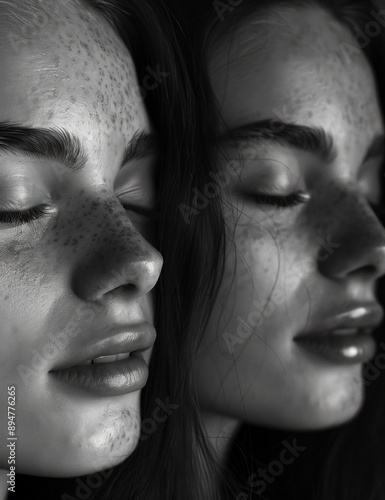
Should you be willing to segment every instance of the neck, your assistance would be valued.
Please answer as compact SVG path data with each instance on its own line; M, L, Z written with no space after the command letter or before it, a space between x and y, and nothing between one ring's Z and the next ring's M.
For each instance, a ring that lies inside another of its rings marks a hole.
M240 421L216 414L203 413L202 418L208 440L212 447L214 456L219 466L224 466L230 450L234 438L241 425Z
M7 496L7 471L2 469L0 469L0 500L6 500Z

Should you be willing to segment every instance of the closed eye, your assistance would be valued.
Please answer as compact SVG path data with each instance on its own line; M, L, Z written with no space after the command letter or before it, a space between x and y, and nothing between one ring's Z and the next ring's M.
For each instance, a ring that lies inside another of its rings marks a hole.
M284 196L271 195L264 193L242 193L248 200L255 203L259 205L268 205L283 208L288 208L303 204L310 200L310 194L299 192Z
M0 224L12 224L16 226L30 223L50 213L48 205L39 205L29 209L21 211L0 211Z

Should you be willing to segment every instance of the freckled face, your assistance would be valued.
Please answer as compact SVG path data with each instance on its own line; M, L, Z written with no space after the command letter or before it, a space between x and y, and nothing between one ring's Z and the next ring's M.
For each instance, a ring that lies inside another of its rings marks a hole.
M375 282L384 271L385 234L370 205L379 202L380 157L366 158L373 141L384 132L372 71L362 54L348 61L341 49L341 42L353 44L352 36L327 13L314 8L299 11L280 8L279 15L263 13L243 23L231 38L232 42L221 40L213 50L209 62L210 79L226 126L219 133L265 119L284 133L286 123L321 128L332 137L337 155L330 163L314 152L265 139L246 137L237 141L237 147L229 145L219 161L229 180L223 204L228 233L226 270L217 301L201 346L196 366L196 373L202 406L208 418L219 416L268 426L297 429L321 428L343 422L356 414L363 401L362 363L347 365L324 358L301 348L293 338L304 332L325 328L325 322L350 309L360 313L359 305L374 302ZM286 197L295 193L305 193L305 198L298 205L279 207L269 204L265 195Z
M44 158L26 157L18 153L0 152L0 285L1 349L0 377L1 385L1 441L6 442L7 402L7 386L16 386L17 471L32 474L78 476L115 465L131 454L138 441L140 426L139 390L116 396L101 396L60 382L49 371L90 357L90 347L111 337L110 330L153 325L153 304L150 292L158 279L162 262L161 257L142 234L152 241L155 233L148 219L136 213L136 206L151 208L154 202L154 157L122 163L125 147L136 133L152 133L151 127L143 103L137 99L137 78L130 54L106 21L80 4L73 2L38 1L33 5L47 22L30 36L27 43L12 45L8 36L2 36L0 47L2 74L0 94L0 125L7 122L33 128L62 129L78 139L87 157L82 170L70 171L60 162ZM30 20L31 14L23 2L9 2L1 7L2 33L11 33L20 38L23 19ZM4 218L4 211L23 211L43 204L48 211L31 222L18 225ZM0 467L7 468L7 452L2 448ZM143 353L144 361L149 362L151 348Z

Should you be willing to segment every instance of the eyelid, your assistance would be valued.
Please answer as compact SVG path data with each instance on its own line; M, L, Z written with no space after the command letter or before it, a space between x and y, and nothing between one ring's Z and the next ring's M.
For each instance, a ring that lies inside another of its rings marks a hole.
M264 192L255 191L253 192L248 191L242 194L246 199L259 205L265 205L277 207L282 208L287 208L302 204L307 203L311 198L310 194L301 191L282 196L283 195L275 195Z
M10 224L14 226L18 226L26 224L30 224L39 219L43 217L52 213L52 209L48 205L40 204L27 209L19 210L0 210L0 228L5 225Z

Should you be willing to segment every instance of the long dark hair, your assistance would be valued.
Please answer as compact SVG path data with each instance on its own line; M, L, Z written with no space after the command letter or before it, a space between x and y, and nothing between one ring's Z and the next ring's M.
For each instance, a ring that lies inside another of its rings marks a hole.
M216 499L208 485L216 471L205 457L209 452L202 430L191 386L190 368L198 339L210 312L209 302L215 300L217 276L220 272L223 232L219 206L213 200L198 212L195 208L197 192L203 192L207 183L211 181L203 153L206 149L201 144L207 138L200 124L198 103L203 96L198 97L200 88L195 79L194 71L185 64L189 54L181 52L175 26L155 1L130 0L124 4L124 10L130 14L124 25L120 19L120 29L133 57L140 82L150 68L160 68L168 76L155 90L147 92L145 104L160 138L161 154L158 180L159 248L164 258L164 265L158 287L156 323L158 336L150 364L150 376L142 395L142 433L139 445L131 457L115 469L108 483L96 494L97 498L128 500ZM164 418L154 421L154 415L161 403ZM205 470L206 479L199 474ZM201 468L202 460L207 464Z
M157 1L130 0L122 3L130 18L120 18L118 28L133 57L140 83L148 71L148 67L161 69L167 75L154 91L148 91L145 103L160 140L161 154L158 180L159 248L164 258L164 264L158 287L156 323L158 337L151 360L149 380L142 392L142 433L139 445L131 457L117 467L109 479L96 494L96 498L123 500L219 499L211 488L212 479L218 473L210 456L210 451L204 436L192 389L191 368L195 352L215 298L218 279L223 266L224 233L220 207L215 197L197 208L197 193L204 193L206 185L212 181L205 156L209 127L202 126L200 111L205 96L195 76L191 55L180 48L182 34ZM154 415L160 404L165 419L154 420ZM100 2L113 4L117 2Z
M335 429L311 433L296 434L307 441L306 460L299 460L290 468L288 477L270 488L267 498L283 498L301 500L385 500L384 472L385 468L385 398L380 384L385 374L379 374L378 379L367 387L367 398L363 411L352 421ZM362 32L370 42L346 47L346 56L354 58L357 53L362 52L370 63L376 79L382 110L385 110L385 17L381 18L374 3L369 0L243 0L231 2L204 0L187 1L182 4L176 0L167 0L169 5L184 27L188 40L195 53L202 84L206 89L206 99L214 100L207 74L207 65L211 48L225 37L230 37L237 27L251 15L280 6L290 6L302 8L314 5L327 9L340 23L357 35ZM247 479L261 464L261 433L245 425L234 444L227 466L234 474L232 486L226 485L223 499L226 493L240 500L262 497L248 483ZM206 118L213 126L220 118L218 111L206 105ZM266 439L282 439L282 434L272 431ZM249 440L246 451L244 444L245 438ZM235 461L243 464L236 470ZM376 33L372 32L375 23L377 23ZM385 303L383 291L380 299Z

